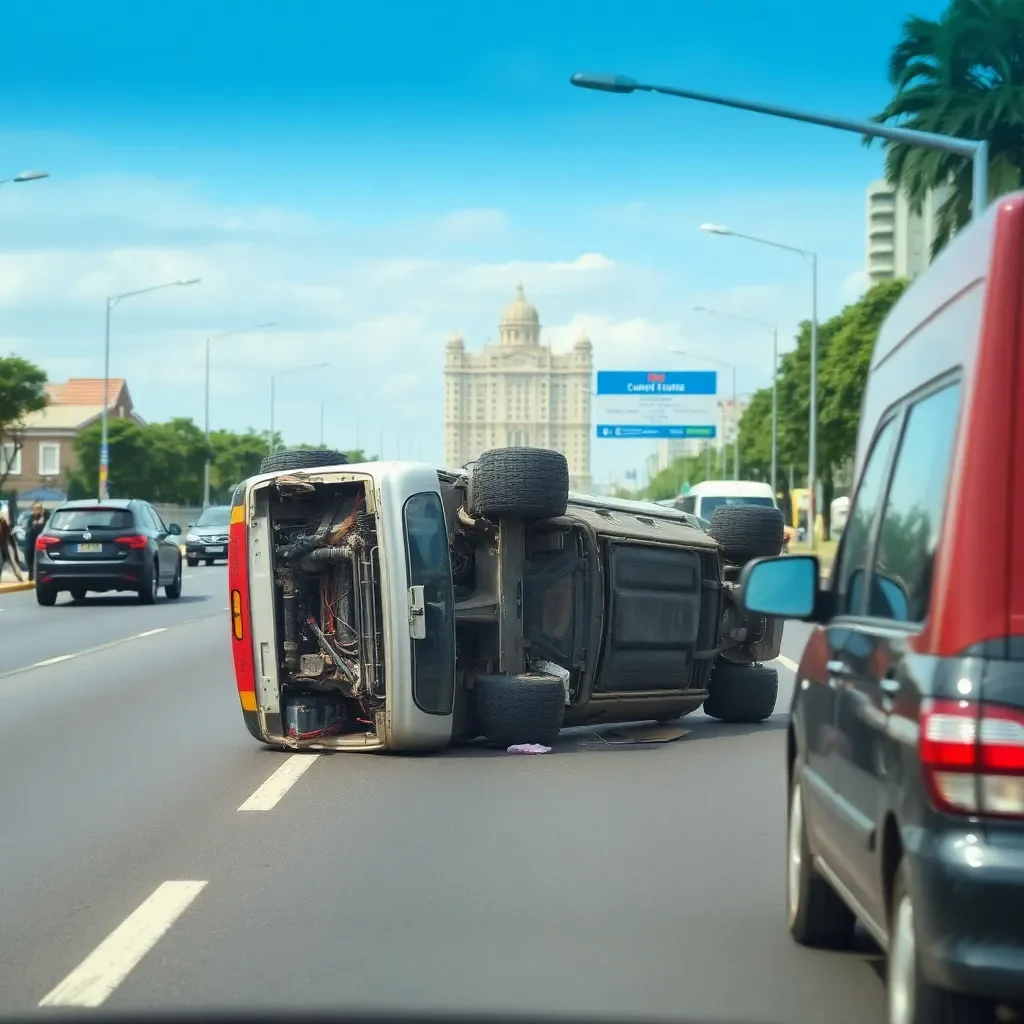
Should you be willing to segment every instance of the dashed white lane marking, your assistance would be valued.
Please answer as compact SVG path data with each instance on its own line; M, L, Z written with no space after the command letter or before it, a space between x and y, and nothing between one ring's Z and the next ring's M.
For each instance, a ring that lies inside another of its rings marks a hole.
M776 660L778 662L783 666L791 671L796 672L798 669L798 663L787 657L782 655L779 655Z
M158 634L166 631L167 627L159 627L135 635L126 639L128 640L144 638L145 637Z
M273 808L320 755L296 754L291 756L237 809L241 811L266 811Z
M52 665L69 660L76 656L72 654L64 654L66 655L57 656L34 664L32 667L37 668Z
M195 899L206 885L207 881L166 881L107 937L86 959L40 1001L39 1006L69 1006L94 1008L103 1004Z

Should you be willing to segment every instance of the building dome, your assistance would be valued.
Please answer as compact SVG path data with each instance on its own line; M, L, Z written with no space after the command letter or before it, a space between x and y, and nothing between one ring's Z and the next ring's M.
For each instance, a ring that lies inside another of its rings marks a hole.
M464 349L464 340L462 335L458 331L454 331L448 338L446 346L449 349Z
M507 306L502 315L499 326L499 344L505 346L531 346L539 344L540 326L538 311L525 297L523 285L518 283L516 298Z
M592 343L585 331L582 330L574 343L574 349L581 351L588 351L592 349Z
M502 315L500 322L501 326L539 326L539 316L537 310L525 297L523 286L521 282L517 286L517 294L515 299L507 306Z

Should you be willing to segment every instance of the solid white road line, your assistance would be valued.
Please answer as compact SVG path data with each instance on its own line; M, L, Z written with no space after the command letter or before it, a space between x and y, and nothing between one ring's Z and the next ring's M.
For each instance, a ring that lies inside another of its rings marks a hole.
M793 672L798 671L798 663L785 656L779 655L776 660L778 662L783 666Z
M320 755L293 754L237 809L241 811L266 811L273 808Z
M76 968L39 1002L39 1006L99 1007L109 997L194 900L206 885L207 881L166 881L126 919Z

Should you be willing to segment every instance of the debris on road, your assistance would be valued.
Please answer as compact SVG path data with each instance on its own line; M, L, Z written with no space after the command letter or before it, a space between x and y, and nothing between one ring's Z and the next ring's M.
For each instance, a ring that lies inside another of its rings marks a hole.
M522 744L513 744L507 748L507 753L512 754L524 754L528 755L537 754L542 754L550 752L552 748L543 744L531 743L524 743Z

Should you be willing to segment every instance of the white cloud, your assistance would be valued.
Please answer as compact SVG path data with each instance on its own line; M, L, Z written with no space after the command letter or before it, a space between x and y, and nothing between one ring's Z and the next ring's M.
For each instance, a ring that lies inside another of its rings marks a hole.
M441 218L437 226L437 237L443 243L456 244L474 241L495 236L505 230L508 225L508 219L503 211L496 209L467 209L453 212Z

